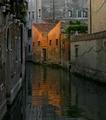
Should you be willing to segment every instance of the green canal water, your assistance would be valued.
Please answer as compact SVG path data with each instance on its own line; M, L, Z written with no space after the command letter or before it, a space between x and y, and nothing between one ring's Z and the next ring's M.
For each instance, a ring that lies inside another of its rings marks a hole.
M11 104L13 105L8 107L8 111L4 120L106 120L106 85L101 84L89 81L88 80L76 77L68 72L65 71L61 69L52 68L44 66L29 64L31 63L27 63L26 68L25 80L23 82L22 87L13 104Z

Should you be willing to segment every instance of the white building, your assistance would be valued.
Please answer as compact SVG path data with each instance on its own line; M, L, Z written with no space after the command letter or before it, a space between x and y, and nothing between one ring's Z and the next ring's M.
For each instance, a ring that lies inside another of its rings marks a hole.
M31 29L33 21L34 22L41 22L42 16L42 1L40 0L29 0L28 3L28 16L27 20L28 28Z
M56 0L42 0L42 2L43 14L42 12L43 19L48 18L52 18L54 17L55 19L59 19L74 20L82 20L87 21L88 17L88 11L87 0L60 0L62 1Z
M32 41L31 37L32 31L31 33L32 25L32 24L38 22L42 22L42 0L28 0L28 6L27 21L28 35L28 41L26 43L26 51L27 55L26 56L28 57L32 55Z

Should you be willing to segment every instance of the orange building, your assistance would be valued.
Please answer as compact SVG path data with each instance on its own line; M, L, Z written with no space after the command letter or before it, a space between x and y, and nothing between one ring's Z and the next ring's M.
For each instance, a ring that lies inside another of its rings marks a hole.
M65 67L65 68L69 67L69 63L71 59L70 57L71 55L71 49L70 51L71 47L71 44L70 39L68 35L69 34L61 33L61 65Z
M54 25L52 25L48 23L43 23L33 24L32 29L32 41L33 41L32 45L33 53L33 57L35 62L40 62L40 63L44 62L57 64L60 63L61 59L60 61L61 57L61 46L60 42L61 28L61 22L59 22Z

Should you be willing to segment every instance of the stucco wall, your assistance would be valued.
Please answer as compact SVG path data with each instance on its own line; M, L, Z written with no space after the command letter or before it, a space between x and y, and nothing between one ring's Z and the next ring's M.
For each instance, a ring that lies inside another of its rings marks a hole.
M33 49L33 57L36 62L40 62L41 61L41 56L43 55L41 53L42 52L42 49L43 47L46 48L47 47L47 37L45 38L45 37L44 38L42 32L38 31L34 26L32 26L32 41L34 42L32 43L32 49ZM44 39L46 39L44 40ZM38 43L39 42L39 43ZM38 44L39 44L39 45Z
M61 23L59 22L48 34L48 61L50 61L55 63L59 63L60 61L60 33ZM51 41L51 45L49 45L50 39ZM56 45L56 41L57 39L57 43Z
M91 1L91 12L89 15L89 32L90 30L90 26L91 28L92 33L93 33L106 30L106 14L105 16L106 12L106 1L104 0L93 0L89 0L89 3ZM89 12L90 10L90 3L89 4ZM90 19L90 15L91 13L91 21ZM91 22L91 27L90 24L90 20Z
M81 65L82 63L82 65L87 67L91 66L93 68L97 67L96 66L96 55L97 55L95 51L96 49L96 40L92 40L94 41L86 41L72 42L71 45L71 62L75 61L77 63ZM75 46L78 45L78 57L75 57Z
M72 41L71 46L71 62L75 65L73 69L74 70L77 72L81 73L81 74L90 76L96 79L99 79L104 81L106 78L106 54L105 56L106 52L106 38L102 36L102 37L98 39L93 36L91 37L93 38L89 38L86 40L87 39L80 41L82 40L76 41ZM75 51L76 47L74 46L77 46L78 50L78 54L76 58L76 53Z
M52 29L48 32L41 32L34 26L32 27L32 31L33 47L33 57L36 62L42 62L44 58L43 49L47 50L46 51L46 62L50 63L48 62L55 63L59 63L60 61L60 28L61 24L60 22L56 24L53 28L54 29ZM57 40L57 46L56 43L56 38ZM51 41L51 46L50 43L50 39Z

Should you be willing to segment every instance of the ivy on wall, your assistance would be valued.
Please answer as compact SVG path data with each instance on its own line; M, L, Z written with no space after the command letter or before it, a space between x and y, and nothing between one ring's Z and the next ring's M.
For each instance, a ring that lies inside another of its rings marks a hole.
M23 0L14 0L16 1L12 0L10 2L10 13L14 15L18 20L19 18L21 22L25 24L26 24L26 17L28 6L27 2Z

